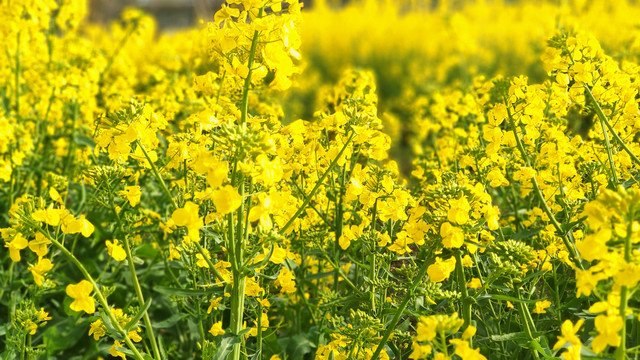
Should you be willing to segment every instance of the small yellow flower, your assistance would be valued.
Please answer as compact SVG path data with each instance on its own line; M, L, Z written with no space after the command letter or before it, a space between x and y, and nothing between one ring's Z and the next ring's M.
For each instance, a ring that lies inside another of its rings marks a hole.
M116 357L120 357L124 360L126 360L126 355L122 352L117 350L116 347L122 347L122 343L120 342L121 341L115 340L113 345L110 347L109 352L111 356Z
M551 302L547 300L543 300L545 301L538 301L535 303L535 307L533 311L533 313L540 314L546 313L546 309L551 306Z
M466 285L468 288L477 289L483 286L482 285L480 278L472 278Z
M75 300L70 304L70 309L76 311L84 311L89 314L95 313L95 304L94 300L90 295L93 290L93 286L88 280L83 280L76 284L69 284L66 288L66 294Z
M431 282L435 282L436 283L441 282L447 279L451 273L455 268L456 260L453 256L448 259L443 261L440 257L436 257L435 263L430 265L427 269L427 273Z
M18 263L21 259L20 249L21 250L25 249L28 245L27 239L23 237L21 233L17 233L13 239L5 244L5 247L9 248L9 253L11 260Z
M43 275L47 272L53 268L53 265L49 259L45 258L39 258L37 264L28 268L28 269L32 274L34 278L35 283L39 286L41 286L44 279Z
M458 227L454 226L448 222L444 222L441 226L440 230L440 234L442 238L442 243L445 247L450 248L460 248L464 243L464 233L462 229Z
M205 268L209 268L209 265L205 258L202 254L199 253L197 254L196 255L197 260L196 264L198 267ZM203 249L208 260L209 259L210 259L209 251L207 249Z
M124 191L120 191L119 194L126 197L130 205L133 207L140 203L141 191L141 190L140 186L126 186Z
M101 319L97 319L97 320L93 322L90 324L90 328L88 334L90 336L94 335L93 336L96 341L100 339L102 337L106 335L106 328L103 323Z
M622 318L617 315L598 315L595 320L595 326L599 333L593 340L591 346L593 351L597 354L603 351L607 345L612 346L619 346L621 338L620 337L619 332L624 325Z
M124 249L117 239L114 239L113 242L107 240L106 243L108 254L117 261L122 261L126 259L126 253Z
M242 196L240 196L235 188L229 185L226 185L220 189L213 192L212 199L218 213L224 215L236 210L241 205L242 201Z
M214 336L223 335L225 334L225 330L222 329L222 323L223 322L219 321L215 323L214 323L208 332Z

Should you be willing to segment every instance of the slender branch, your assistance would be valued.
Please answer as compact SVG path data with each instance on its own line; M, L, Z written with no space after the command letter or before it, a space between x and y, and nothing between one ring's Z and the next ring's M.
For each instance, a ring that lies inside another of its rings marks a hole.
M427 273L427 269L430 264L431 263L425 260L416 277L414 281L411 285L407 291L401 304L393 318L391 322L387 326L387 328L370 360L377 360L386 343L397 324L413 294L414 291L418 285L422 280Z

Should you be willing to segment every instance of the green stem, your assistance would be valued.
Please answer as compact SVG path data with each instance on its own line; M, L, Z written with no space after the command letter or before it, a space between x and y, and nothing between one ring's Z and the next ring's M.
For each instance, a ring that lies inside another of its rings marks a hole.
M244 177L241 173L238 180L238 192L242 199L241 205L237 211L237 219L236 232L230 242L231 243L235 242L234 247L228 251L234 252L233 285L231 303L231 316L230 327L233 334L238 335L242 329L243 323L244 304L246 280L245 269L243 268L244 256L244 246L245 238L243 234L245 223L245 218L243 215L245 211L245 184ZM259 32L256 30L253 35L248 61L248 72L244 82L241 105L240 107L241 113L241 125L245 128L248 115L248 99L251 86L252 69L259 37ZM231 360L239 360L241 351L242 344L238 343L233 345L233 350L231 356ZM258 17L262 16L263 10L264 9L260 8ZM229 222L229 227L233 228L233 222Z
M534 188L534 192L541 204L545 213L546 213L555 229L562 240L574 264L580 269L584 269L578 258L573 242L571 239L572 236L570 232L566 232L561 226L561 225L557 220L548 205L534 175L531 180ZM526 165L531 167L531 164L523 144L518 134L515 121L508 110L509 122L516 141L517 147L521 154Z
M615 130L610 122L592 93L590 88L585 84L586 92L592 102L594 103L597 115L609 130L618 143L629 155L633 161L638 165L640 165L640 159L636 156L615 131ZM607 135L603 128L603 132Z
M458 284L459 290L462 295L462 313L465 327L471 324L471 307L472 305L468 293L466 285L467 283L466 278L464 272L462 261L461 251L455 251L456 265L456 269L458 280Z
M216 268L211 260L206 254L203 247L198 243L200 242L192 242L197 248L199 252L203 257L206 262L209 266L209 267L216 277L220 282L224 283L225 280Z
M173 205L174 209L178 209L179 207L176 202L159 172L157 168L151 159L143 144L138 140L136 140L136 144L140 147L148 162L154 175L159 181L162 189L168 197Z
M302 212L304 211L311 200L320 187L323 183L325 179L335 166L346 150L355 136L355 132L352 131L350 135L345 143L343 147L334 160L332 161L327 169L319 179L313 189L305 199L303 203L292 217L284 226L281 230L282 233L285 233Z
M21 70L20 53L20 32L18 32L17 35L16 51L15 56L15 61L16 65L15 72L15 104L16 118L19 122L20 118L20 100L19 102L20 96L20 74Z
M240 108L241 112L241 123L243 126L246 122L248 114L248 97L251 84L252 69L259 37L259 33L256 29L253 35L251 47L249 54L248 65L248 71L247 76L244 83L241 106ZM260 8L258 18L262 17L263 10L264 9Z
M622 317L623 325L620 331L620 336L621 338L620 345L616 350L615 354L617 360L624 360L626 357L626 315L629 290L627 286L621 286L620 303L620 316ZM633 230L634 216L633 203L632 208L629 210L630 214L628 221L627 232L624 244L624 256L625 262L630 263L632 262L632 254L631 256L632 248L631 237Z
M124 230L119 214L117 211L113 201L113 195L110 195L110 203L113 211L116 217L118 227L123 236L123 243L127 259L128 267L136 295L141 307L145 304L145 302L141 287L138 279L133 260L130 243L127 234ZM162 359L153 330L148 312L145 310L143 317L146 332L151 344L155 359Z
M93 278L79 260L60 243L46 232L41 229L37 229L72 262L73 262L83 275L85 279L89 281L92 285L95 293L98 300L115 329L124 339L124 340L136 359L144 360L144 358L137 349L125 330L122 327L112 311L106 299L100 290L100 288Z
M403 300L395 314L392 320L387 326L387 328L380 341L375 351L369 360L377 360L386 343L398 322L410 300L416 287L420 284L427 272L427 268L431 264L425 260L417 275L414 281L409 288L406 293Z

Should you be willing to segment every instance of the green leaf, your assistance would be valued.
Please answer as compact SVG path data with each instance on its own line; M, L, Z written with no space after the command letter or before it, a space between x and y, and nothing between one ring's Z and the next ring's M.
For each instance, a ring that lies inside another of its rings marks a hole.
M561 225L561 228L565 233L568 232L578 225L583 223L587 218L587 216L585 216L573 222Z
M510 341L516 341L529 340L528 334L526 332L522 331L520 332L516 332L512 333L502 334L491 335L490 338L493 341L499 342Z
M195 296L206 295L214 293L220 290L217 288L213 288L198 290L200 289L188 289L174 288L163 286L154 286L154 290L162 294L173 296Z
M87 330L85 326L76 326L74 318L68 318L46 329L43 335L43 342L45 345L46 350L48 354L54 354L58 351L68 349L77 344L84 336Z
M622 183L622 185L626 190L635 184L640 182L640 175L637 175L637 176L627 180Z
M162 329L169 328L173 326L181 320L187 317L187 314L177 313L162 321L152 323L152 327L155 329Z
M527 229L514 234L509 237L514 240L519 240L526 239L532 237L540 232L543 228L535 228L533 229Z
M234 345L240 343L240 337L234 335L230 335L224 337L221 342L215 355L211 360L225 360L232 351Z
M248 265L247 264L247 268L251 269L251 270L262 267L263 266L267 264L267 263L270 259L273 253L274 247L272 243L271 245L268 254L266 255L264 259L257 263Z
M528 303L534 303L538 300L528 300L520 299L513 297L505 295L498 294L494 294L492 295L482 296L478 298L488 298L496 300L511 301L511 302Z
M128 332L132 329L131 328L135 326L141 318L142 318L149 308L151 303L151 298L148 298L144 304L131 320L125 325L124 329L127 333Z

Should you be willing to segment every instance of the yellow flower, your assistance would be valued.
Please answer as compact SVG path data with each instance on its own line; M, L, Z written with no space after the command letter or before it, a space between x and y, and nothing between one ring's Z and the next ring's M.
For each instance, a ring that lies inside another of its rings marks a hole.
M58 226L60 223L60 217L61 213L60 209L47 209L45 210L38 210L32 213L32 217L34 220L44 222L49 225L54 226Z
M599 333L593 340L591 346L593 351L597 354L601 353L605 349L607 345L612 346L619 346L620 340L619 332L624 325L622 318L617 315L598 315L595 320L595 326Z
M122 347L122 343L120 342L121 341L115 340L113 345L110 347L109 352L111 356L116 357L120 357L124 360L126 360L126 355L122 352L116 349L116 347Z
M93 286L88 280L83 280L76 284L69 284L66 288L66 294L74 300L70 305L70 309L76 311L84 311L89 314L95 313L95 306L94 299L90 295L93 290Z
M241 205L242 201L242 196L240 196L235 188L229 185L226 185L220 189L213 192L212 199L218 213L224 215L236 210Z
M543 300L545 301L538 301L535 303L535 307L533 311L533 313L540 314L546 313L546 309L551 306L551 302L547 300Z
M213 324L208 332L214 336L223 335L225 334L225 330L222 329L222 323L223 322L219 321Z
M47 272L53 268L53 265L49 259L40 257L38 260L37 264L28 268L28 269L32 274L34 278L35 283L39 286L41 286L44 279L43 274Z
M283 266L274 284L281 286L281 293L292 293L296 291L295 277L291 271Z
M287 256L287 251L283 248L276 244L273 248L272 254L269 260L271 262L275 264L283 264Z
M464 234L462 229L454 226L448 222L444 222L441 226L440 230L440 234L442 238L442 242L445 247L450 248L457 248L461 247L464 243Z
M173 213L171 218L177 226L183 226L187 227L188 231L188 237L184 237L186 241L199 241L199 230L204 224L202 219L199 215L199 206L193 202L187 201L183 208L176 209Z
M9 248L9 254L12 261L17 262L21 261L21 256L20 251L26 248L29 244L26 238L23 237L21 233L17 233L13 239L5 244L5 247Z
M580 328L585 321L581 318L575 325L569 320L565 320L561 327L561 331L562 335L558 336L558 340L554 346L552 350L557 350L564 346L567 342L574 346L580 345L581 343L580 339L576 335Z
M209 265L207 261L205 260L210 259L209 251L207 249L203 249L207 259L205 259L205 258L202 254L198 253L196 255L197 260L196 264L198 267L205 268L209 268Z
M117 261L122 261L126 259L126 253L124 249L117 239L114 239L113 242L107 240L106 243L108 253L111 257Z
M218 298L209 300L210 304L207 310L207 314L210 314L214 309L217 310L219 306L222 299L222 297L218 297Z
M42 257L46 255L48 251L47 245L51 243L49 239L45 237L42 233L39 232L35 234L35 239L30 241L28 245L30 250L34 252L38 257Z
M448 220L453 223L457 223L459 225L463 225L467 223L469 219L469 212L471 209L471 207L465 196L461 196L460 199L453 199L449 200L450 208L447 215Z
M447 279L451 273L454 271L456 263L456 259L453 257L443 261L440 257L436 257L435 263L430 265L427 269L427 273L431 282L441 282Z
M89 336L93 335L95 341L99 340L102 337L106 335L106 328L103 323L101 319L97 319L97 320L93 322L90 324L90 328L88 334Z
M496 230L499 228L500 212L499 208L496 206L488 206L486 209L484 216L487 223L487 227L491 230Z
M95 228L93 224L87 220L86 221L85 215L81 215L78 219L74 219L70 221L66 227L66 231L64 228L65 233L72 234L81 233L85 237L89 237L94 232Z
M479 278L472 278L466 285L468 288L477 289L483 286Z
M174 244L170 244L169 255L168 259L169 261L179 259L181 258L181 255L177 248Z
M141 191L141 190L140 186L127 186L126 185L125 190L119 192L119 194L126 197L130 205L133 207L140 203Z

